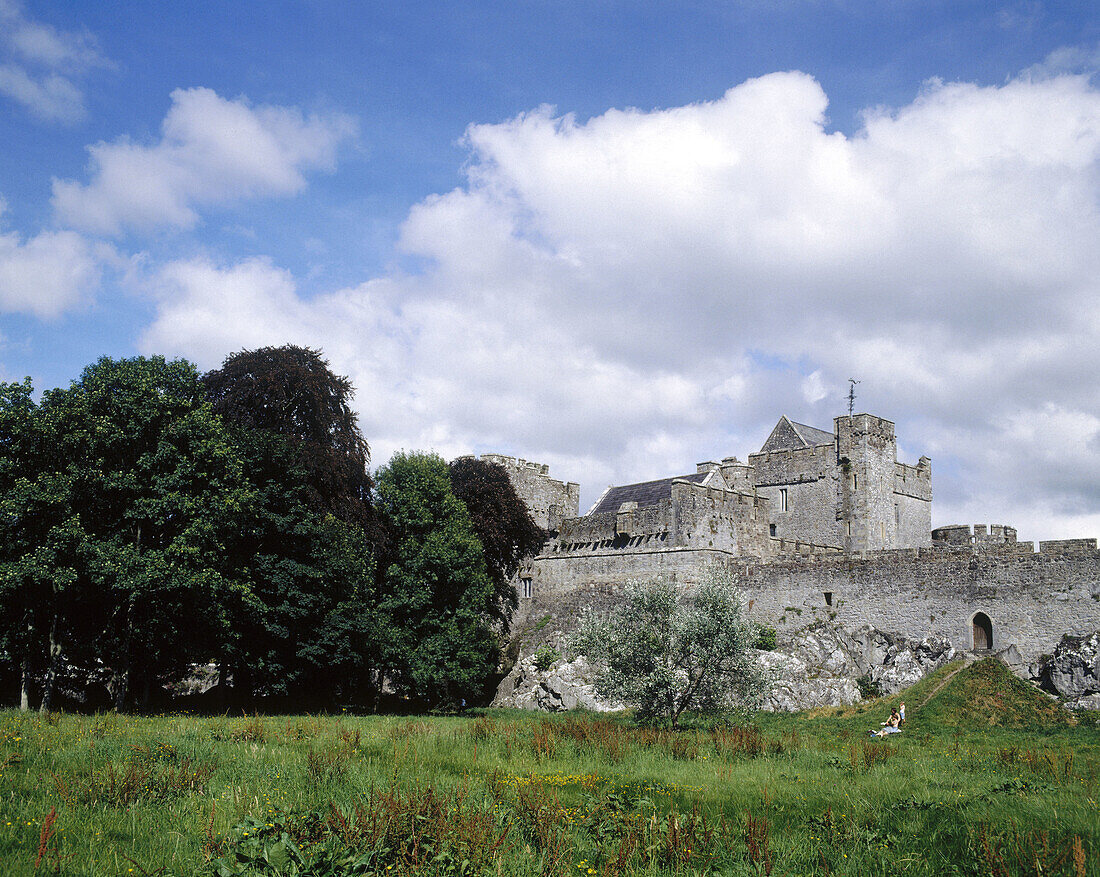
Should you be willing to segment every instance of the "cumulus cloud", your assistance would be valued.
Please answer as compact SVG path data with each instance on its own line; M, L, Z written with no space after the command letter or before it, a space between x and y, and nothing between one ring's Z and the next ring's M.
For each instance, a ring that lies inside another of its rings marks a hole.
M1023 76L997 87L930 81L910 105L869 110L853 136L826 130L827 96L812 77L792 71L749 80L714 101L660 110L612 110L586 121L542 107L502 123L469 127L467 184L414 206L404 226L401 247L429 265L421 274L384 277L308 299L287 273L264 261L225 266L196 260L167 266L152 279L161 301L145 346L200 357L208 367L239 346L295 341L321 346L360 389L359 407L378 458L388 447L433 446L445 454L495 448L550 462L558 476L581 481L590 499L607 483L689 470L696 460L755 451L780 413L827 428L843 409L848 376L861 379L856 406L894 419L906 450L935 458L938 522L959 516L1002 518L1053 536L1100 520L1096 411L1100 410L1100 313L1100 92L1082 75Z
M104 254L98 253L95 246L76 233L69 231L47 231L25 240L16 232L0 233L0 311L25 313L45 318L52 318L85 299L98 287ZM0 198L0 216L5 209L4 201Z
M77 82L91 67L113 67L113 63L102 54L93 35L86 32L64 32L27 17L20 5L12 0L0 0L0 93L22 104L41 119L71 124L85 117L84 96Z
M208 88L177 89L171 93L172 106L163 122L160 141L149 144L136 143L127 138L90 145L90 182L54 179L52 204L61 222L96 234L117 235L126 227L148 229L159 226L190 228L198 222L197 207L257 197L294 195L306 186L305 170L332 170L338 145L355 130L351 118L340 114L304 115L294 107L251 105L245 99L227 100Z

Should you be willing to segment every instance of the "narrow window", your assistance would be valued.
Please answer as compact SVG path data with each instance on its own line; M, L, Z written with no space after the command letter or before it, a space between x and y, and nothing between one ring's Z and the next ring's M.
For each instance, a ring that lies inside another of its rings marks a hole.
M532 594L532 578L524 578L521 580L523 589L523 598L531 598Z
M788 494L788 488L780 488L780 511L785 512L789 511Z
M846 523L846 533L848 537L851 537L851 523L850 521Z
M879 527L880 531L880 538L884 543L886 539L885 523L886 522L880 521Z
M900 528L900 504L895 503L894 507L895 515L895 526Z
M827 606L832 607L833 603L833 592L824 592L824 596L825 602Z
M774 524L769 524L769 534L772 538L776 536L777 528L776 524L772 523Z
M852 478L852 490L858 490L858 475L855 473L853 473Z

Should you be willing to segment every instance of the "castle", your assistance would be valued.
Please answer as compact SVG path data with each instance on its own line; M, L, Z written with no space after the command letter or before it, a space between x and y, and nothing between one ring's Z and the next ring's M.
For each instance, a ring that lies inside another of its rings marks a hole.
M759 451L741 463L735 456L696 464L694 473L607 488L585 515L579 515L579 485L552 479L546 466L490 453L481 458L502 465L537 523L549 531L548 542L519 572L520 624L529 619L552 619L555 628L566 630L585 607L610 608L626 583L662 576L689 590L710 563L726 566L750 618L776 627L781 639L819 620L868 624L918 640L930 635L944 636L961 649L1004 652L1024 669L1052 650L1064 634L1087 635L1100 629L1100 557L1095 538L1040 542L1038 550L1007 525L931 527L931 460L922 456L914 466L898 461L894 422L868 414L835 417L831 432L781 418Z

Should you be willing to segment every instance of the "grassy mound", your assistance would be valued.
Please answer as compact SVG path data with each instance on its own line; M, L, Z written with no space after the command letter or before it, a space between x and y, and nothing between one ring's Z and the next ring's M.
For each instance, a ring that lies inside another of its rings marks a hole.
M760 714L757 722L769 731L784 732L796 727L826 734L862 734L877 728L902 701L907 704L907 723L904 729L910 733L979 732L993 728L1040 731L1077 724L1074 716L1049 697L1017 677L997 658L988 658L969 665L956 661L939 668L912 686L898 693L845 706L819 708L795 714Z
M925 724L956 728L980 729L994 727L1025 729L1046 729L1069 724L1072 716L1060 704L1015 675L1000 660L988 658L959 669L943 684L946 674L927 679L907 692L909 716ZM956 664L947 673L955 671Z

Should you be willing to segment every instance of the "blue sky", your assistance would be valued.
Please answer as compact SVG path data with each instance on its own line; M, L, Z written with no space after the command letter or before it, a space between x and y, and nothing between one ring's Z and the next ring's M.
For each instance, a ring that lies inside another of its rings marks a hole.
M689 470L700 459L753 452L781 413L828 428L852 376L862 378L860 407L895 420L906 459L933 456L937 521L1011 522L1032 538L1100 534L1100 354L1096 343L1100 228L1100 14L1087 2L619 2L149 4L0 2L0 378L63 386L98 356L162 353L214 367L233 349L289 342L318 345L359 387L357 403L378 464L400 447L459 453L497 449L546 462L594 499L606 484Z

